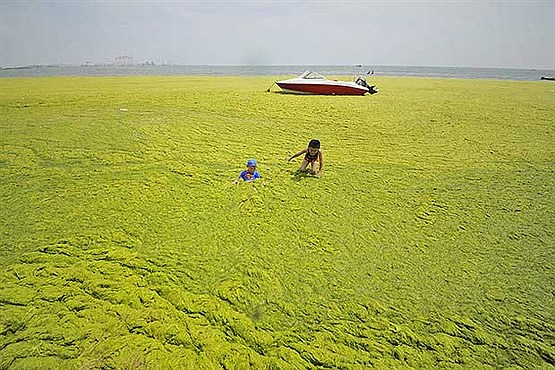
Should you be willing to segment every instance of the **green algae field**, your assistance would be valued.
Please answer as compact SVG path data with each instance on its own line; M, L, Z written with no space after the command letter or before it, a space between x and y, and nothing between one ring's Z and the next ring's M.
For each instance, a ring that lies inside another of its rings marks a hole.
M265 91L277 77L73 77L0 79L0 369L286 369L555 368L555 84L548 82L533 82L375 77L372 81L381 91L373 96L298 96ZM300 158L287 163L286 158L306 146L312 138L321 139L324 165L321 178L298 173ZM250 158L257 158L266 187L260 182L231 184Z

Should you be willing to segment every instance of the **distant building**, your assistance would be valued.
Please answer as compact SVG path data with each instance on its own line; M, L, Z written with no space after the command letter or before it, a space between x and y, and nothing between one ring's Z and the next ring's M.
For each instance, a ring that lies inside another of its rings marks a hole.
M124 55L126 56L120 56L116 57L116 64L121 65L131 65L132 63L132 57L128 56Z

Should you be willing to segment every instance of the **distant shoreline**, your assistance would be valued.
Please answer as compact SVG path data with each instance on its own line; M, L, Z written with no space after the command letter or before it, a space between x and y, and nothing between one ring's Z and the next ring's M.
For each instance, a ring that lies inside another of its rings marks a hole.
M128 64L108 63L95 63L73 64L35 64L7 66L0 66L0 70L22 69L41 68L96 67L114 67L118 68L141 67L200 67L225 68L229 67L234 68L242 67L251 68L266 68L308 66L337 67L356 67L373 68L377 67L400 68L444 68L467 69L486 69L509 70L525 70L529 71L550 70L549 68L542 68L506 67L495 67L489 66L479 67L457 66L427 65L383 65L355 64L351 65L343 64L266 64L257 65L237 64L158 64L152 63L132 63Z
M538 81L552 78L555 74L555 70L533 69L503 68L437 67L433 66L393 66L371 65L265 65L258 66L238 65L170 65L136 64L123 65L111 64L86 64L84 65L37 65L6 67L0 68L0 77L26 77L89 76L192 76L296 76L309 69L326 76L353 76L362 75L370 78L379 77L412 77L509 80L526 81Z

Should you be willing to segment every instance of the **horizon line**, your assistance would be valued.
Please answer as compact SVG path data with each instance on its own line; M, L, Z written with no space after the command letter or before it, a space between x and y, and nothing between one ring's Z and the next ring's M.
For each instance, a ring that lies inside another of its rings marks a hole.
M292 67L298 67L305 66L310 67L314 66L323 67L366 67L370 68L381 67L395 67L440 68L495 69L504 69L527 70L535 71L538 70L555 71L555 66L549 67L518 67L496 66L466 66L456 65L452 66L440 65L419 65L415 64L411 65L397 64L310 64L178 64L133 63L129 64L107 63L84 64L64 63L49 63L47 64L36 64L0 66L2 70L39 68L46 67L136 67L170 66L177 67Z

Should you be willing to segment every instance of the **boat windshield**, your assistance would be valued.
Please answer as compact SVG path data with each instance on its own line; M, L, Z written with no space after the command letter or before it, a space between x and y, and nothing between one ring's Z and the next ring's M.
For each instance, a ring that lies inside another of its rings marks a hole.
M301 74L300 78L307 79L324 79L324 77L314 72L308 70Z

